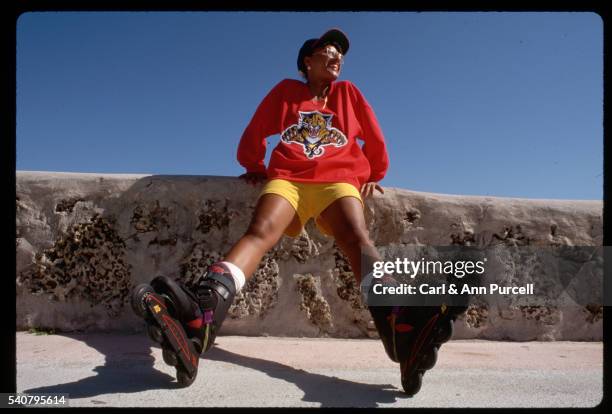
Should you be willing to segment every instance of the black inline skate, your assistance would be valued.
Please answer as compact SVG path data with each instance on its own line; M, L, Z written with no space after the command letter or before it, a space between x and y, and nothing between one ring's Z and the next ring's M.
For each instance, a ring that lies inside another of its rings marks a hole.
M236 291L234 281L228 270L221 264L214 264L196 283L195 287L192 291L182 284L164 276L158 276L148 284L141 284L134 289L132 296L132 308L137 315L145 320L149 337L162 346L162 355L165 363L176 367L178 383L185 387L191 385L196 377L200 355L211 348L227 312L233 301Z
M401 378L403 389L409 396L413 396L420 390L423 376L426 370L432 369L437 361L438 352L442 344L450 340L453 334L453 327L455 319L468 308L467 307L442 305L438 307L394 307L389 317L393 331L394 347L397 358L400 362Z
M368 306L378 332L388 356L391 360L400 364L402 387L407 395L414 396L421 388L423 374L428 370L434 367L440 347L452 337L454 320L468 308L465 302L451 306L443 304L436 306ZM396 286L399 284L393 278L385 276L376 282L388 286Z

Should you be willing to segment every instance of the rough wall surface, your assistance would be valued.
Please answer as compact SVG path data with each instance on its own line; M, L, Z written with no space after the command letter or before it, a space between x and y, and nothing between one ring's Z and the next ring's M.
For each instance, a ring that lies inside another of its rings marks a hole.
M50 328L63 331L82 330L142 330L142 322L133 315L128 301L131 288L162 274L190 283L210 264L222 257L246 230L260 189L251 187L232 177L86 174L17 171L17 329ZM379 246L431 245L436 246L459 245L602 246L602 201L539 200L433 194L387 188L384 193L366 201L366 219L372 240ZM331 238L325 237L310 222L296 240L285 236L263 259L257 272L235 299L221 334L299 336L376 337L376 330L359 296L348 261ZM460 318L454 338L525 340L602 340L602 308L600 304L566 307L513 307L505 309L476 303Z

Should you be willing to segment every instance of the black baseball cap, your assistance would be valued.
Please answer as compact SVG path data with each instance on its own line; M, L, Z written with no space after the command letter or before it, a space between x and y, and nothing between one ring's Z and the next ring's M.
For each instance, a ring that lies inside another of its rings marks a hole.
M327 45L325 44L335 43L341 48L340 53L346 55L349 48L349 40L345 33L338 29L334 28L327 31L320 37L306 40L299 51L297 62L297 66L299 71L306 73L305 65L303 61L304 57L309 56L318 48Z

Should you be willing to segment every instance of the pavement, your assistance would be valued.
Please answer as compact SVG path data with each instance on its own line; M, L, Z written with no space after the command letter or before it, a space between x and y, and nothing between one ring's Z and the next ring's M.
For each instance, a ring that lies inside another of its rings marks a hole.
M159 347L144 334L121 334L115 333L38 335L19 331L16 338L17 392L33 394L68 394L70 407L457 407L594 407L601 402L603 395L603 344L599 342L502 342L478 340L452 340L441 347L436 366L425 374L421 391L410 399L403 394L398 365L388 359L378 339L344 339L225 336L217 337L216 347L201 357L198 376L189 388L180 388L176 382L174 368L164 364Z

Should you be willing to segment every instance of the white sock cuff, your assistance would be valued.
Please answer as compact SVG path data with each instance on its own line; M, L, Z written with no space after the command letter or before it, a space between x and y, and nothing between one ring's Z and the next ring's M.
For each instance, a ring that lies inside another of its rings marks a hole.
M242 270L237 266L230 262L224 261L220 263L225 265L229 270L234 280L236 287L236 292L239 292L245 284L246 280L245 281L245 276Z

